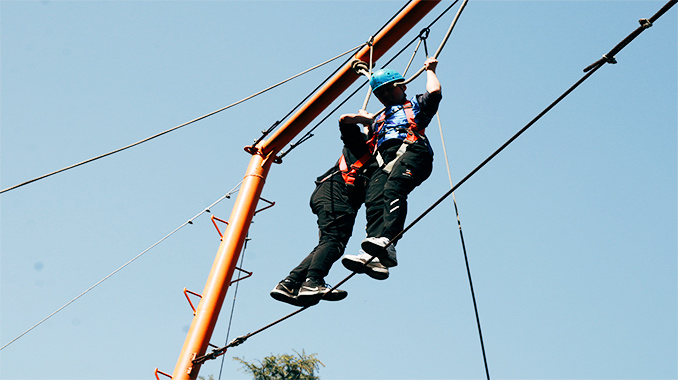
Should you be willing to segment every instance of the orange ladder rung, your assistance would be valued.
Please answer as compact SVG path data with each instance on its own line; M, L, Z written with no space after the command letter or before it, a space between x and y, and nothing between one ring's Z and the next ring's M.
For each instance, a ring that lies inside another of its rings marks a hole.
M258 210L255 210L254 215L255 215L260 212L270 208L274 206L275 204L275 202L269 201L263 198L260 198L260 200L261 200L269 204L269 205L262 208Z
M253 273L237 267L234 268L236 269L247 274L246 276L239 278L233 281L231 281L230 285L231 285L237 282L245 279L251 277Z
M155 368L155 376L157 380L161 380L159 378L159 374L161 374L172 379L172 376L166 373L161 371L157 368Z
M189 293L202 299L202 295L189 290L185 288L184 287L183 292L189 304L193 311L193 313L194 317L196 313L196 309L189 296ZM237 267L234 269L236 269L247 274L246 276L239 278L235 280L231 281L230 285L231 285L239 281L243 280L252 276L254 272L247 271Z
M189 296L189 293L196 296L200 298L202 298L203 297L199 294L191 291L186 288L184 288L183 291L185 296L189 303L189 304L193 311L193 315L195 316L196 314L196 310Z
M228 222L213 215L210 218L218 233L223 240L223 235L220 230L216 222L218 221L228 225ZM269 204L269 205L262 208L254 212L255 215L260 212L270 208L274 206L275 202L270 201L263 198L259 198L261 200Z
M228 222L219 218L218 218L213 215L210 218L212 222L221 238L223 239L223 235L220 230L216 222L217 221L224 223L228 226Z

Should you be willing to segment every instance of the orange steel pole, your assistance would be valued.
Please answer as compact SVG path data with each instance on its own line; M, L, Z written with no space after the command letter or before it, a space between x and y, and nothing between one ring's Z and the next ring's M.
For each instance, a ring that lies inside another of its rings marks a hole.
M201 365L192 361L197 357L205 354L229 286L270 167L277 153L283 148L315 118L350 86L360 76L353 71L351 64L347 64L338 72L310 99L294 114L268 139L259 143L252 151L253 155L242 183L214 262L181 352L172 376L173 380L196 379ZM414 0L373 39L373 62L379 58L438 4L441 0ZM370 47L364 47L354 57L363 61L369 61Z
M213 265L202 294L186 339L171 379L196 379L199 371L200 364L193 364L193 360L206 352L208 346L230 283L251 222L269 169L274 159L267 159L259 154L254 154L251 160L237 196L229 221L228 226L225 230Z

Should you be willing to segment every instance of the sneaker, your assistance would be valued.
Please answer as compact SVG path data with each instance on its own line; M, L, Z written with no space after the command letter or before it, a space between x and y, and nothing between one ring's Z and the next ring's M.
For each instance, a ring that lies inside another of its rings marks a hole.
M347 297L348 292L338 289L331 289L322 279L318 280L319 279L308 278L302 285L298 292L297 299L305 305L312 305L320 301L321 299L329 301L337 301L342 300Z
M379 262L379 258L372 256L361 250L360 250L358 255L345 255L342 259L342 264L350 271L358 273L365 273L372 278L379 280L386 280L389 276L389 269Z
M297 297L299 290L300 284L295 282L288 279L285 279L276 285L276 286L270 293L271 297L279 301L294 305L295 306L301 306L299 301Z
M389 243L390 239L386 237L374 238L376 237L367 237L361 244L362 248L367 254L378 257L381 264L386 267L393 267L397 266L396 250L393 244L387 245Z

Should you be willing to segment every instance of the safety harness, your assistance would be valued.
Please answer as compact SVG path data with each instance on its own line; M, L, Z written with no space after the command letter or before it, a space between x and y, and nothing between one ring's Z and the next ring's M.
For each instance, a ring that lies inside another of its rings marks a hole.
M346 154L342 154L339 160L338 166L341 173L342 177L347 185L355 185L355 181L357 177L361 174L361 170L365 167L366 163L372 158L370 151L358 159L354 164L348 165L345 155Z
M405 120L396 120L397 125L403 125L407 124L407 128L402 127L386 128L386 114L382 113L374 123L373 132L366 143L368 145L369 151L353 163L349 165L346 157L346 152L342 154L338 162L338 168L346 185L355 185L356 180L362 173L366 167L367 163L374 157L379 167L386 172L390 173L394 165L407 150L407 148L418 140L422 140L428 147L428 142L424 134L425 128L420 129L416 122L412 102L409 100L388 115L389 117L402 110L405 116ZM403 141L398 150L394 159L386 163L378 150L378 146L387 139L393 139L394 137ZM335 172L329 174L319 182L322 182L330 178ZM388 136L394 134L396 136Z
M374 132L368 143L376 159L378 164L385 172L390 173L394 165L407 150L407 148L418 140L422 140L430 148L428 141L425 136L425 127L420 129L416 122L412 102L408 99L402 106L389 114L389 116L393 115L402 110L404 112L408 128L399 127L391 128L385 128L386 124L386 112L382 113L375 122L374 127ZM394 159L386 163L378 150L378 146L386 140L393 138L397 138L403 141L398 150ZM399 125L403 125L405 120L397 121ZM396 134L395 136L387 137L387 135Z

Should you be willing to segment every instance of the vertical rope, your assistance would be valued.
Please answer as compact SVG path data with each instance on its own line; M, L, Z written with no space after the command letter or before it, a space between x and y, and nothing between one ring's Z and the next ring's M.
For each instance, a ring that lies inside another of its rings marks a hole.
M447 42L456 24L468 1L469 0L464 0L460 7L442 41L433 57L437 59L442 50ZM422 67L410 78L406 80L403 84L407 84L411 82L415 79L422 73L424 72L424 68Z
M480 321L478 309L474 289L466 247L462 228L461 224L459 211L454 192L452 192L452 196L461 242L466 268L474 309L481 347L487 379L490 380L489 370ZM439 113L436 113L441 139L448 177L450 184L450 188L454 190L454 185L452 180L450 167L441 123Z
M236 280L236 284L234 294L228 325L224 344L228 343L232 322L239 285L242 273L241 271L238 271L238 276ZM240 268L242 268L244 260L245 253L247 246L248 239L246 237L244 244L240 262ZM225 355L222 357L218 379L221 380L222 373L225 360Z
M426 41L424 39L420 37L418 42L413 52L411 57L406 66L403 72L403 76L405 76L411 65L415 57L422 42L422 41Z
M373 37L371 37L368 43L370 48L370 60L367 74L366 74L368 81L370 80L373 72ZM368 87L366 95L361 109L366 110L371 94L372 91L371 86L368 85Z

